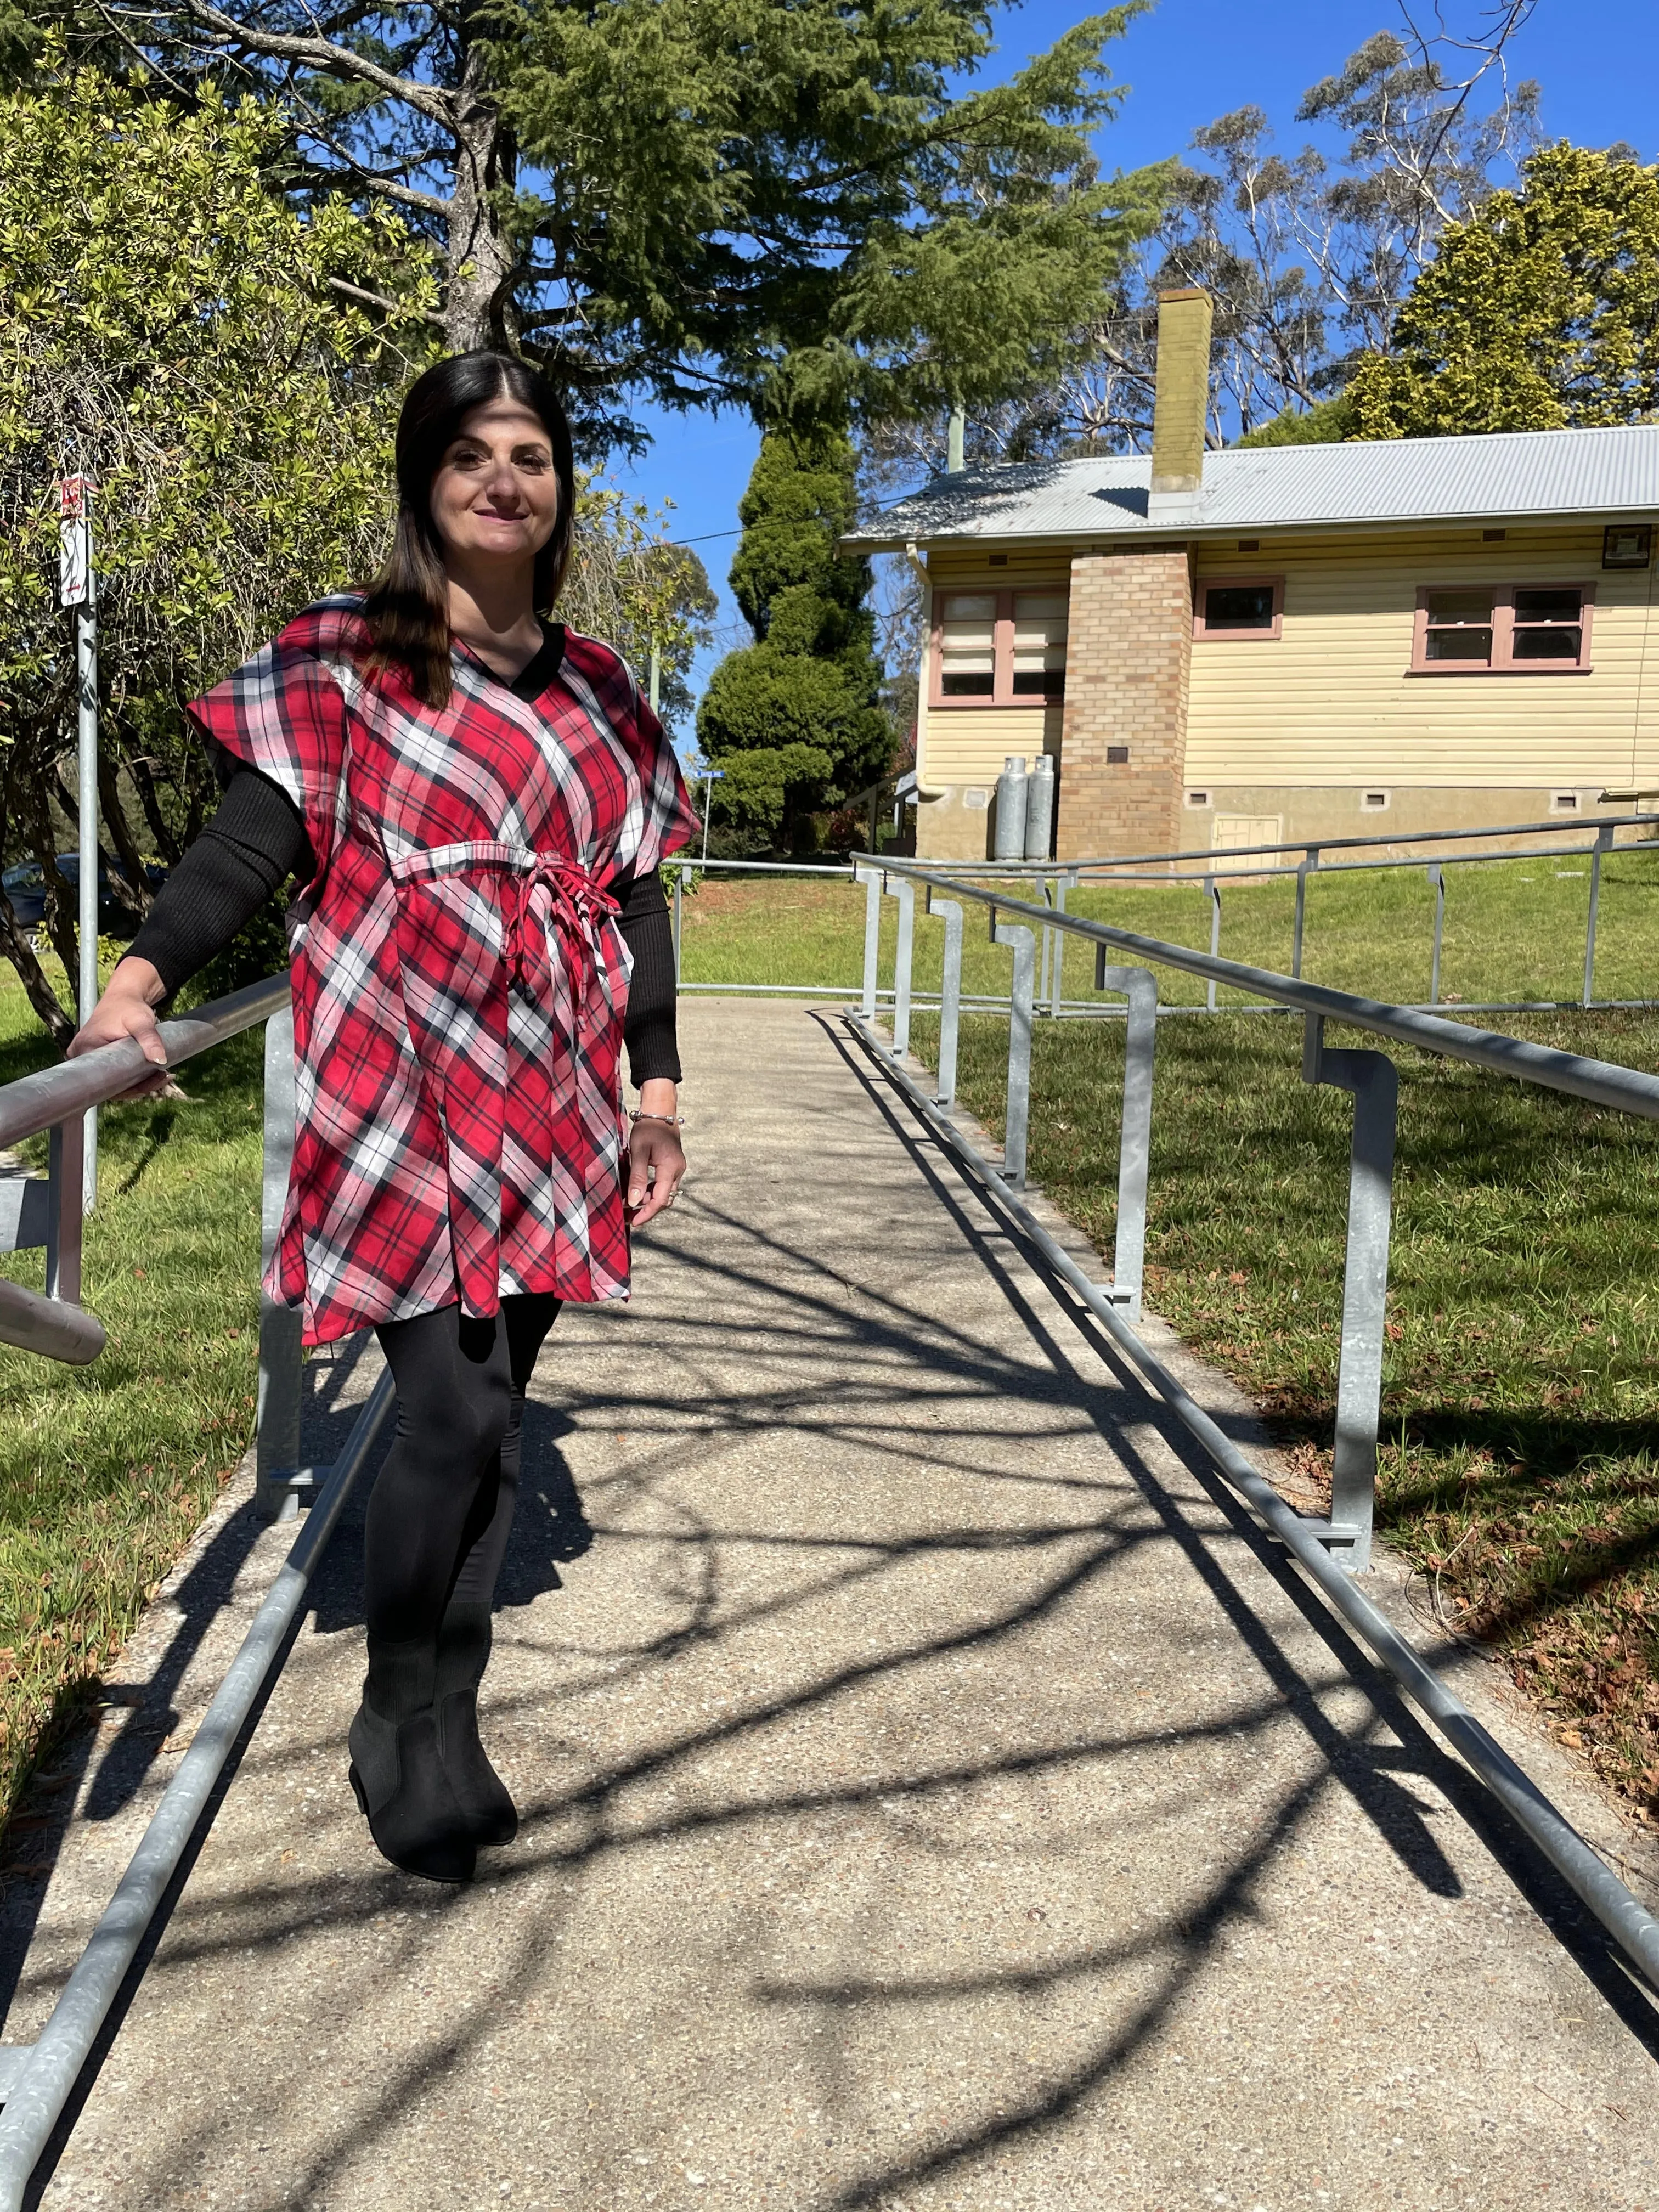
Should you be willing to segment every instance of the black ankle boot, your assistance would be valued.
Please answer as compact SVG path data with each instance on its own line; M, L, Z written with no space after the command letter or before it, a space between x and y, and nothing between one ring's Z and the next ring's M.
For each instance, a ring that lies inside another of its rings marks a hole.
M371 1639L364 1700L349 1729L350 1784L378 1849L393 1865L437 1881L459 1883L472 1878L476 1859L475 1837L446 1774L432 1696L434 1661L431 1644L404 1646L378 1644Z
M479 1686L489 1658L492 1634L489 1607L452 1604L444 1619L438 1642L434 1698L444 1771L477 1845L487 1846L510 1844L517 1834L518 1815L513 1799L485 1753L478 1732L477 1703Z

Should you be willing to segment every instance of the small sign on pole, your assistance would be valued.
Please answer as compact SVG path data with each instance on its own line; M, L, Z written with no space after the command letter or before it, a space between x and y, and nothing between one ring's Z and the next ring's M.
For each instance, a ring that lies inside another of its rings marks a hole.
M76 685L78 778L79 957L78 1012L82 1024L89 1018L99 995L98 940L99 889L98 795L98 692L95 594L91 540L91 481L82 475L60 480L60 606L73 611ZM90 1212L97 1194L97 1109L89 1109L85 1116L82 1163L84 1208Z
M713 782L725 778L726 772L709 767L704 767L702 771L704 786L703 837L702 857L706 863L707 859Z
M64 479L60 485L60 553L59 605L66 610L88 604L91 591L89 485L84 476Z

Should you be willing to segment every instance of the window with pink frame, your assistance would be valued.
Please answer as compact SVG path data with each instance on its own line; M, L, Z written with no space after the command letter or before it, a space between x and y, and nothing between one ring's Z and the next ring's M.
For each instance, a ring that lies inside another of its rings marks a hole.
M936 597L931 658L931 702L945 706L1030 705L1063 699L1070 594L1064 586L1038 586L1024 590L941 592Z
M1282 628L1284 584L1283 576L1254 574L1200 578L1194 590L1194 639L1206 641L1272 641L1280 638Z
M1411 673L1437 676L1477 675L1486 673L1540 676L1589 672L1594 588L1588 584L1568 584L1424 586L1418 592Z

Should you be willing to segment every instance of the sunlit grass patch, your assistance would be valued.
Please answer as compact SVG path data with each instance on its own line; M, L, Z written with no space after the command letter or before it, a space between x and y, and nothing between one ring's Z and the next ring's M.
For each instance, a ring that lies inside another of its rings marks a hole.
M233 1041L180 1071L189 1101L155 1101L106 1109L101 1117L99 1205L86 1225L83 1300L106 1327L108 1346L91 1367L76 1370L10 1349L0 1350L0 1791L8 1811L27 1771L79 1706L90 1683L131 1632L143 1602L199 1524L252 1437L256 1385L263 1039L258 1030ZM54 1057L17 989L0 993L0 1080L9 1080ZM37 1289L45 1282L41 1254L7 1255L4 1273ZM25 1149L43 1168L45 1140Z
M1413 1052L1397 1051L1401 1099L1377 1506L1381 1532L1422 1571L1429 1601L1449 1627L1493 1642L1564 1735L1644 1809L1659 1809L1659 1128ZM1304 1476L1328 1485L1339 1342L1351 1107L1340 1093L1300 1081L1301 1024L1288 1019L1223 1016L1160 1024L1149 1202L1147 1298L1188 1342L1249 1388ZM1033 1053L1030 1169L1056 1203L1109 1253L1114 1225L1123 1034L1121 1024L1040 1024ZM1567 1048L1659 1070L1659 1018L1612 1014L1516 1018L1505 1026ZM1001 1130L1007 1024L983 1016L963 1023L959 1086L964 1103L995 1131ZM912 1036L925 1056L936 1048L937 1021L919 1017Z

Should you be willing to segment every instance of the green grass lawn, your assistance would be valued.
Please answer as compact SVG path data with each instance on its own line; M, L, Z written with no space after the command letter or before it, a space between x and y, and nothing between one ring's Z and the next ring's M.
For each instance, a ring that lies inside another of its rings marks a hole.
M1654 1265L1659 1231L1659 1129L1408 1051L1399 1051L1401 1105L1378 1504L1379 1528L1418 1567L1446 1623L1496 1643L1564 1736L1649 1815L1659 1807L1659 1316ZM1149 1201L1146 1300L1194 1346L1252 1392L1304 1477L1328 1486L1338 1351L1351 1107L1340 1092L1301 1083L1299 1023L1222 1016L1160 1024ZM1059 1206L1110 1254L1123 1049L1120 1024L1041 1024L1033 1050L1030 1170ZM1659 1018L1612 1014L1516 1018L1516 1033L1659 1072ZM977 1016L962 1028L960 1094L999 1134L1006 1089L1006 1023ZM937 1020L919 1017L912 1038L925 1057L936 1048Z
M100 1199L84 1236L84 1298L108 1331L107 1349L92 1366L75 1370L9 1348L0 1352L0 1812L9 1811L26 1772L82 1705L100 1668L119 1647L146 1598L202 1520L252 1436L256 1389L263 1035L255 1030L188 1063L179 1073L189 1101L154 1101L105 1109L101 1118ZM17 986L0 990L0 1081L9 1081L55 1057ZM42 1254L7 1255L4 1273L37 1289L45 1283ZM45 1139L25 1152L44 1168Z

